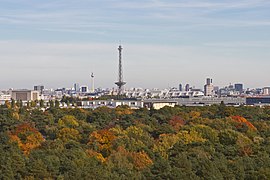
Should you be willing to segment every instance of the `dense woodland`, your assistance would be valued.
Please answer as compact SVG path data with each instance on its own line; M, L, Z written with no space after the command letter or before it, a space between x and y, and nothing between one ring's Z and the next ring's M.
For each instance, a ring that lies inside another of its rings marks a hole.
M118 107L114 109L103 107L93 110L89 109L69 108L62 109L53 107L43 112L40 108L22 107L13 103L7 103L0 107L0 179L140 179L211 179L215 180L222 179L270 179L270 108L246 107L227 107L222 104L205 107L165 107L159 110L152 110L143 109L133 110L125 106Z

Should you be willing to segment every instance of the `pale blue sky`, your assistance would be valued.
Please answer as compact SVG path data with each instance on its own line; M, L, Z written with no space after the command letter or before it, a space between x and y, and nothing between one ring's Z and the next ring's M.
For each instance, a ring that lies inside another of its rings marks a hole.
M176 86L180 83L189 83L201 88L205 81L205 77L212 77L216 85L222 86L231 83L241 82L250 87L257 87L270 86L269 76L270 58L270 0L264 0L147 0L141 1L121 0L0 0L0 90L11 87L18 88L30 88L36 84L43 84L47 87L68 87L75 83L90 85L90 72L94 72L96 76L96 85L103 87L113 87L117 77L117 48L120 39L123 45L124 79L128 82L126 87L164 88L170 86Z

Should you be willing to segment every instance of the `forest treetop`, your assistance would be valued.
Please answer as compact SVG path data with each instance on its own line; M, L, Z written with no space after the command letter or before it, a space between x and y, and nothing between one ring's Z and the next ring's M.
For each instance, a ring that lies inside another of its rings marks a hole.
M43 111L38 108L20 107L16 105L7 104L0 107L0 154L0 179L202 179L270 179L270 108L248 107L227 107L222 104L204 107L165 107L159 110L141 108L134 110L125 105L114 108L101 107L96 109L64 108L53 107Z

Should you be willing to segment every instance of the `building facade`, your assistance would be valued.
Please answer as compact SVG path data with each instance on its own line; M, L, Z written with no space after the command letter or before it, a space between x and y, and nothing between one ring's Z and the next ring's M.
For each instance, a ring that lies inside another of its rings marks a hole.
M19 100L26 101L31 101L40 100L40 95L39 91L25 90L12 90L11 94L11 98L17 101Z
M234 85L235 91L237 91L241 93L243 92L243 84L236 84Z
M43 94L44 89L44 85L38 85L34 86L34 91L39 91L40 94Z
M263 104L267 105L266 104L270 105L270 96L263 96L261 97L247 97L246 100L246 104L249 105L256 105Z
M206 85L204 86L204 90L205 96L213 96L214 94L214 86L212 80L213 79L207 78L206 81Z

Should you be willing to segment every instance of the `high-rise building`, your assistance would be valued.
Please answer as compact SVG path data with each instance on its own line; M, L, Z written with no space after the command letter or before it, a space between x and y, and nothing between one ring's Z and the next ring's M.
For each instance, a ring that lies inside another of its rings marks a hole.
M214 94L214 87L212 79L208 78L206 80L206 85L204 87L204 92L205 96L213 96Z
M81 86L81 92L83 93L87 93L88 91L88 87L86 86Z
M212 83L212 79L208 78L206 80L206 85L211 85Z
M270 95L270 87L264 87L263 90L263 95Z
M44 86L45 85L38 85L34 86L34 91L37 91L41 94L43 94Z
M242 91L243 93L243 84L238 84L240 83L234 85L235 90L241 93Z
M75 83L74 86L74 90L75 92L79 92L80 90L79 84L77 83Z
M179 84L179 91L183 91L183 89L182 84Z
M185 89L185 91L189 91L190 89L190 85L188 84L186 84Z

